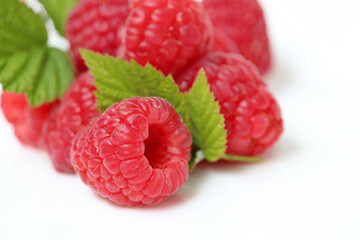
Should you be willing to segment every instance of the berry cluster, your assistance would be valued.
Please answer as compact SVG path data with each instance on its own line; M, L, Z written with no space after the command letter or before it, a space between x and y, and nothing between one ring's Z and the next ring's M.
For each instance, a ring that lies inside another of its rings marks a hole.
M61 99L35 107L30 106L25 95L5 91L1 97L1 107L7 120L14 126L16 136L22 143L48 151L56 171L68 173L76 172L84 183L106 198L120 205L129 206L154 204L173 194L187 181L192 153L193 139L184 119L167 100L159 97L134 97L115 102L103 112L99 111L98 101L102 99L96 94L97 88L92 69L87 67L80 53L82 48L136 62L143 66L150 64L165 75L172 75L181 92L188 93L202 68L205 72L210 89L220 106L220 112L224 118L227 135L226 154L233 155L252 156L262 153L276 142L283 130L280 108L261 77L270 67L270 52L263 12L257 0L204 0L203 3L191 0L80 0L67 19L65 32L70 44L70 54L77 71L77 76Z

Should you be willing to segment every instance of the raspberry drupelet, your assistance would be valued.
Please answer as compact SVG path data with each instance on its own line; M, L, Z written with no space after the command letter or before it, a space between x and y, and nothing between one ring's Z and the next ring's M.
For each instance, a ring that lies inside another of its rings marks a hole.
M202 3L191 0L133 0L132 7L126 25L123 42L119 51L119 56L128 60L133 59L138 63L142 65L149 63L155 67L166 75L171 74L175 76L185 67L204 55L210 50L213 39L213 27Z
M60 172L74 172L73 168L70 161L70 150L72 141L78 131L84 126L88 124L91 119L98 115L98 111L96 107L96 99L94 93L96 89L94 85L93 77L89 72L85 72L77 77L65 94L58 107L53 110L44 125L42 137L42 146L49 154L55 169Z
M200 69L203 68L206 73L210 87L216 99L220 104L220 111L224 115L228 141L227 146L227 154L244 155L250 156L262 153L276 142L283 130L283 125L280 108L274 98L268 90L257 69L252 63L236 53L213 52L196 63L184 71L182 75L175 80L182 91L188 91L191 87Z
M192 139L189 131L180 117L166 100L155 97L134 97L113 105L95 119L77 135L73 143L71 153L72 164L84 183L88 185L104 197L120 205L126 206L145 205L151 205L174 193L187 181Z

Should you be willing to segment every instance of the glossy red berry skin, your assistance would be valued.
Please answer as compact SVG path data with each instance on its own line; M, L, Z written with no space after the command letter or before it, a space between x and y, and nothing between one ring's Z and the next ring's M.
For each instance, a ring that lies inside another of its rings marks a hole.
M143 66L148 62L166 75L171 74L175 76L185 67L204 55L210 50L213 39L213 28L210 20L202 4L192 0L146 0L138 1L134 0L132 5L132 9L126 23L125 36L122 48L119 52L120 56L128 60L133 59Z
M42 146L49 154L52 161L53 165L57 171L68 173L74 172L70 159L70 150L72 141L78 131L83 127L88 124L90 120L98 115L98 111L96 107L96 99L94 94L95 88L92 75L88 71L78 76L72 84L65 94L58 107L54 109L46 121L43 129Z
M262 153L274 144L281 134L283 130L283 123L279 106L274 98L268 90L261 77L255 65L238 54L232 53L214 52L199 61L189 68L185 70L181 76L176 79L176 81L182 91L188 91L192 85L200 69L203 68L206 73L210 87L221 107L221 113L224 114L228 138L227 150L227 154L245 155L250 156Z
M166 100L155 97L134 97L113 105L95 119L77 135L73 143L71 153L72 164L84 183L88 185L101 195L120 205L126 206L145 205L151 205L174 193L187 181L188 173L188 162L190 158L190 150L192 141L190 133L180 117Z
M79 72L85 71L86 67L82 58L78 50L82 48L88 49L105 54L115 55L119 40L117 31L124 24L129 12L129 5L128 0L81 0L76 6L70 14L66 26L66 36L69 40L71 49L70 51L78 71Z
M24 94L17 94L9 92L4 92L1 96L1 107L4 114L7 120L13 125L16 137L25 145L31 146L37 148L39 147L43 125L50 112L53 108L57 106L58 102L56 100L52 103L48 104L44 104L38 107L31 108Z
M240 53L247 59L253 62L259 69L261 74L267 73L271 65L271 54L267 29L262 8L257 0L204 0L204 4L208 12L217 34L222 32L226 35L236 44ZM215 41L214 50L219 51L228 51L227 47L220 41Z

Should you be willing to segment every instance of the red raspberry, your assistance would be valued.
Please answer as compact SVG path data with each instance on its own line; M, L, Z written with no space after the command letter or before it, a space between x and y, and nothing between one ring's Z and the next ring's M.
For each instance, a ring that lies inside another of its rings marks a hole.
M83 126L87 125L92 118L98 115L98 112L96 108L96 99L93 92L97 88L95 88L92 75L86 72L77 77L64 96L58 108L53 110L46 122L44 126L43 132L42 147L48 151L55 169L61 172L72 172L74 171L70 161L70 153L71 143L76 134Z
M120 56L128 60L133 59L140 64L144 65L148 62L166 75L171 74L175 75L181 71L185 66L195 61L201 56L206 54L210 48L212 43L213 29L209 18L206 13L202 4L191 0L137 0L133 2L133 7L127 20L124 41L120 52Z
M221 113L224 114L228 138L227 153L239 155L253 155L261 153L271 146L279 137L283 130L283 126L280 109L276 101L270 93L261 78L256 67L240 55L235 53L231 53L213 52L189 68L176 80L181 90L186 92L190 88L200 69L203 68L206 73L210 87L221 107Z
M262 74L266 72L270 68L271 62L271 56L269 43L263 11L257 0L204 0L204 5L208 11L217 33L222 31L232 39L236 44L241 54L246 58L254 63L259 69ZM215 45L214 50L227 52L228 48L223 48L224 44L219 45ZM215 41L219 43L221 41Z
M180 117L169 103L163 99L155 97L134 97L113 105L81 131L77 135L73 143L71 151L71 158L73 166L84 182L104 197L109 199L120 205L129 206L154 204L178 190L187 180L188 174L188 164L192 142L190 133Z
M1 107L3 111L5 118L12 124L17 124L24 121L25 117L25 112L28 105L25 95L13 93L11 92L4 92L1 96Z
M57 100L53 103L48 104L44 104L38 107L32 108L30 107L25 95L21 94L17 94L8 92L4 92L1 97L1 107L7 120L14 126L16 136L23 144L35 147L39 147L39 143L44 122L53 107L54 108L57 104Z
M218 29L215 29L214 32L214 40L213 51L218 51L227 52L231 53L231 52L235 53L239 53L239 48L238 48L236 43L232 40L222 31Z
M129 12L128 0L81 0L70 14L66 27L66 35L70 43L72 56L79 72L86 70L86 67L82 58L78 50L82 48L90 49L97 52L111 54L109 55L114 55L118 45L117 32L119 28L124 24Z

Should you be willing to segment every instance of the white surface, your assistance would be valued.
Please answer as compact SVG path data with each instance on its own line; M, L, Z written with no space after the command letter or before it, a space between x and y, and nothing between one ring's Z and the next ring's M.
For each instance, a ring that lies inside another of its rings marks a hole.
M1 114L0 121L0 147L1 151L0 186L0 239L138 239L206 239L263 239L272 240L337 239L360 240L360 173L360 155L359 151L360 121L359 111L360 95L359 59L360 53L360 5L358 0L337 1L333 0L262 0L266 13L276 61L275 69L267 78L270 86L282 107L286 129L284 135L275 147L265 155L267 162L254 165L219 164L199 166L186 185L174 196L154 207L131 209L118 207L98 197L75 176L61 175L54 171L46 154L23 147L17 141Z

